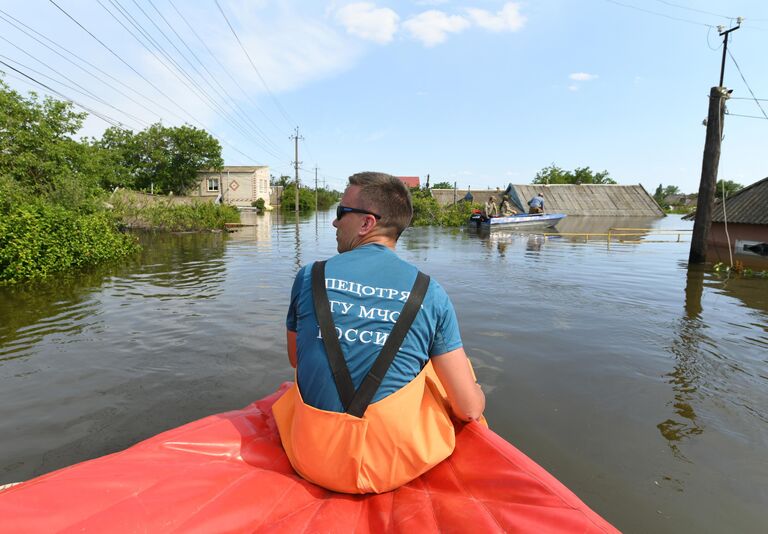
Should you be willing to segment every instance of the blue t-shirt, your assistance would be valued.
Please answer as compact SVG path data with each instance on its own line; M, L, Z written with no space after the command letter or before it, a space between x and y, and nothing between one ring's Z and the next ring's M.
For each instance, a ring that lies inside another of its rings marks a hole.
M542 208L543 210L544 205L544 201L543 197L535 196L528 203L528 205L532 208Z
M369 244L335 256L327 261L325 271L327 292L337 335L355 387L359 387L378 356L406 301L418 272L417 268L401 259L389 248L376 244ZM421 308L372 401L376 402L405 386L420 372L431 356L437 356L460 348L462 344L454 309L447 294L436 281L431 280ZM297 332L297 372L299 388L305 403L322 410L339 412L343 410L324 347L314 309L311 287L311 264L300 269L294 281L286 323L288 330Z

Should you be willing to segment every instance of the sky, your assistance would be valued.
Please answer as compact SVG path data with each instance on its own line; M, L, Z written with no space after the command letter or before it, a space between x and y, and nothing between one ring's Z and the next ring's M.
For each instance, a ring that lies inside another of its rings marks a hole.
M543 0L526 2L427 0L415 1L217 0L0 0L0 70L6 83L16 90L69 99L90 112L80 136L99 136L106 127L118 124L137 131L159 121L168 126L186 124L205 129L222 142L225 165L270 165L272 175L292 174L297 129L301 184L314 185L316 166L319 185L342 190L349 174L369 170L457 184L459 188L482 189L529 183L544 166L606 170L620 184L642 184L651 194L659 184L678 186L685 193L697 192L700 178L709 90L718 84L723 49L717 26L732 28L743 17L741 28L729 34L724 86L734 90L728 103L718 177L747 185L768 176L768 71L765 56L768 46L768 3L761 0L718 2L706 0Z

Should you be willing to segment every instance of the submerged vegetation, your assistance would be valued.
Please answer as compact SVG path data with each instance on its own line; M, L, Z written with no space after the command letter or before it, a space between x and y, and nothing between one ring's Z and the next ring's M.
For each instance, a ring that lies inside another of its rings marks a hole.
M480 206L463 201L455 204L444 206L439 205L428 189L412 189L412 196L414 214L412 222L412 226L436 226L453 227L466 225L471 215L473 209Z
M130 228L148 229L177 232L210 230L215 229L224 229L227 223L240 223L240 214L237 208L231 206L202 202L190 204L173 204L168 200L159 202L152 205L140 206L135 203L121 199L115 203L115 214L124 225Z
M0 79L0 283L5 284L48 277L67 269L84 268L135 254L139 249L136 238L120 230L141 219L149 227L168 230L198 230L224 227L224 223L239 221L237 209L212 204L174 205L159 203L139 209L124 205L116 209L109 202L110 188L116 185L143 187L150 183L156 190L182 192L195 178L195 168L221 166L221 146L208 133L188 126L170 128L157 124L138 134L111 127L101 139L75 139L87 115L75 111L70 103L50 98L40 99L33 93L26 97L10 88Z
M738 275L747 278L755 277L764 278L768 278L768 271L764 270L760 271L756 271L748 267L745 267L742 262L737 260L732 266L721 262L716 263L713 267L714 272L720 275L724 275L728 276L733 275Z

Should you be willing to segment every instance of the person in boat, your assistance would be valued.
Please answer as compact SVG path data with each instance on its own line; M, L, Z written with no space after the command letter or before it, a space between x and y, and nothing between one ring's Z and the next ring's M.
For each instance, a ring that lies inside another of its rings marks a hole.
M392 490L420 476L452 453L455 442L455 424L481 419L486 399L475 378L462 344L454 308L443 287L395 254L398 238L409 224L413 213L409 190L398 178L382 173L365 172L351 176L333 220L339 254L325 261L302 267L295 278L286 322L288 359L296 371L296 382L272 407L282 443L293 468L305 479L332 490L349 493L377 493Z
M531 199L528 203L529 207L529 214L543 213L544 209L544 195L541 193L539 193Z
M486 217L498 216L498 209L495 198L494 196L490 196L488 200L485 204L485 211Z
M503 195L501 203L499 208L502 216L509 216L516 215L517 211L513 208L509 200L506 195Z

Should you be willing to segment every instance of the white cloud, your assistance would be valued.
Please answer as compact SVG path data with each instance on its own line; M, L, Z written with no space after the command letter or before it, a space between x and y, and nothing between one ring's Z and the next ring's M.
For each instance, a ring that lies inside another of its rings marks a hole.
M522 28L525 23L527 18L520 13L520 4L512 2L508 2L503 6L501 10L494 14L486 10L474 8L467 8L466 10L470 17L477 26L494 32L509 31L516 31Z
M367 2L357 2L342 7L336 13L336 18L345 28L352 35L381 44L385 44L391 42L398 28L399 17L396 12L388 8L377 8L375 4Z
M571 84L573 85L569 85L568 88L569 90L574 92L579 90L579 86L575 84Z
M294 14L267 19L254 12L253 18L240 12L238 16L238 31L239 37L262 76L267 81L272 92L281 92L295 89L315 80L324 78L347 69L359 58L361 51L329 26L307 17L303 18ZM248 81L250 92L259 93L266 92L262 83L237 43L225 32L210 41L215 45L217 57L224 58L229 70L237 73ZM300 35L302 39L296 39L296 35Z
M569 75L569 79L577 81L590 81L598 78L598 75L581 72L577 72Z
M457 15L448 15L442 11L434 10L429 10L409 19L403 23L403 27L415 38L421 41L425 46L432 47L445 41L449 33L458 33L470 26L469 20Z

